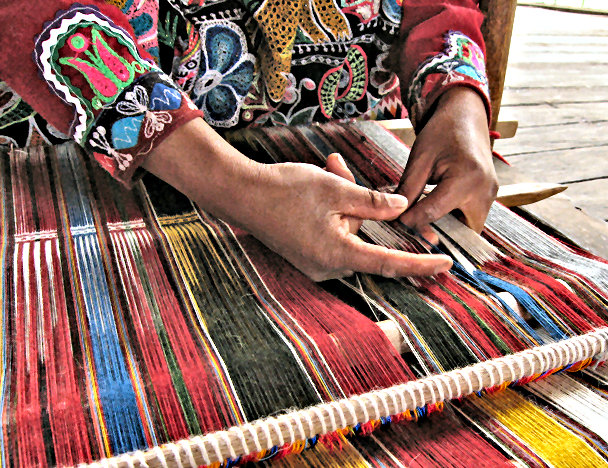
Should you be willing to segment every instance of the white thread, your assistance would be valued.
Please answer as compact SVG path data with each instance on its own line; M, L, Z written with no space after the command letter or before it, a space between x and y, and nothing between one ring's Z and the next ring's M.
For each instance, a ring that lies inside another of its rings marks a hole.
M200 452L200 455L203 460L203 465L208 465L212 463L211 459L210 458L206 447L205 440L200 436L195 436L192 440L192 441L198 448ZM217 461L223 461L223 457L222 459Z
M124 461L126 463L129 468L135 468L133 458L128 454L124 454L119 457L118 456L117 464Z
M580 356L580 359L578 359L579 361L583 360L585 355L584 353L584 349L581 342L578 340L577 340L573 343L578 353L579 353L578 356Z
M558 354L553 348L549 348L549 353L551 357L551 365L550 363L551 369L555 369L559 368L559 363L557 359Z
M415 385L418 390L420 397L420 404L415 406L419 407L423 407L425 405L425 401L424 388L423 390L424 383L419 381L415 382L416 385Z
M441 373L438 377L441 382L445 385L448 393L447 398L449 401L455 397L460 397L462 392L458 376L457 374L453 377L447 376ZM454 395L453 388L452 383L456 388L456 395Z
M548 364L546 356L544 352L535 348L530 350L531 355L536 357L540 363L541 368L541 372L547 370L548 368Z
M243 427L239 426L235 426L228 429L228 433L233 433L238 437L241 444L242 454L244 455L249 453L249 448L247 444L245 436L243 431Z
M355 396L355 401L357 401L361 410L363 413L363 422L366 423L370 421L369 415L366 407L365 403L362 402L361 396L357 396L356 398Z
M384 391L380 391L376 393L376 394L381 402L382 402L384 409L384 417L387 417L391 415L389 407L387 400L387 393Z
M288 443L291 444L295 442L296 440L294 429L292 425L288 415L282 415L278 418L279 424L280 426L281 422L283 422L288 431L289 435L289 439Z
M263 421L259 423L259 425L261 429L264 434L266 441L266 449L270 449L275 445L272 440L272 437L271 437L269 425L264 422L266 421Z
M227 446L229 453L230 459L234 461L238 458L238 456L235 451L228 433L225 431L218 431L220 432L216 432L217 437L221 438Z
M429 403L434 404L438 402L437 397L434 386L432 381L426 380L423 382L431 395L431 399Z
M403 412L407 410L407 402L405 396L405 394L406 386L404 385L398 387L395 392L399 398L401 406L399 412Z
M324 417L319 408L318 407L317 407L310 408L314 415L316 415L319 420L321 427L321 435L325 434L328 432Z
M510 381L514 382L519 379L518 373L515 370L515 360L513 360L511 356L508 356L508 358L505 362L511 374Z
M322 404L323 411L326 411L330 421L330 432L337 430L337 426L336 421L334 414L333 409L330 405L326 404L324 404L323 406Z
M174 443L168 443L164 446L173 453L174 460L178 468L184 468L179 451L179 447Z
M495 379L496 370L495 368L490 361L484 363L484 368L483 370L489 375L490 379L489 388L492 388L496 386L496 377Z
M284 439L279 423L276 418L272 418L268 420L268 422L272 427L273 428L278 440L277 446L281 447L286 444L285 443Z
M347 408L350 414L352 421L350 425L356 425L358 421L357 422L356 410L354 406L352 401L350 399L342 401L343 405Z
M563 349L566 354L566 361L565 365L569 365L570 364L572 360L571 351L570 347L568 345L567 341L562 341L560 344L562 349Z
M338 416L340 419L340 428L343 429L347 427L348 426L344 412L339 402L330 402L329 405L337 412Z
M367 398L370 402L374 410L374 420L378 420L381 418L380 411L379 411L377 398L375 397L375 393L371 393Z
M177 442L177 444L185 453L189 463L190 463L191 468L195 468L199 465L195 462L194 456L190 442L187 440L182 440Z
M473 373L477 378L478 382L478 387L476 391L482 391L484 387L483 382L483 378L480 372L479 366L473 366L471 369Z
M298 412L294 417L295 425L296 423L299 433L300 437L298 438L301 440L306 440L306 435L304 427Z
M225 459L221 451L219 443L214 433L208 437L207 438L208 441L212 446L214 450L216 458L216 460L221 462Z
M160 463L163 468L168 468L168 466L166 458L161 448L157 446L153 447L153 450L156 455L157 459Z
M462 370L459 370L455 372L458 376L461 376L467 385L467 395L471 394L474 392L473 388L473 384L468 371L466 373L461 371Z
M397 400L397 392L388 388L386 391L390 396L393 403L393 411L391 415L399 413L399 403Z
M143 451L139 450L133 453L133 457L139 462L141 467L145 468L149 468L149 466L145 460L145 455Z
M262 452L263 450L258 437L257 432L251 423L248 423L242 426L243 430L247 429L253 441L256 453Z
M408 393L410 397L413 408L411 409L415 409L417 405L417 398L414 392L414 387L413 383L409 383L411 384L405 386L405 389Z
M309 411L305 411L302 413L306 420L308 426L310 437L314 437L316 435L311 415ZM355 420L356 422L356 417Z

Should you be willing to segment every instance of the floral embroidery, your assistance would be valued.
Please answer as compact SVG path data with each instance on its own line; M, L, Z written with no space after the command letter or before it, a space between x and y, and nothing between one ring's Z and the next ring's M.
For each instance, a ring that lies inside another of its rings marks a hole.
M432 57L421 65L414 75L408 91L407 103L411 118L416 121L422 116L426 107L427 97L439 86L444 86L457 81L462 82L468 81L489 97L489 91L485 68L485 61L483 53L477 44L461 32L449 31L445 39L445 50L441 53Z
M83 75L89 84L95 96L90 100L94 109L99 109L105 104L113 101L117 94L131 84L136 73L142 73L146 68L135 60L130 62L119 55L109 47L98 28L92 27L90 40L81 33L75 33L66 40L70 48L80 56L85 55L88 59L77 57L63 57L59 59L59 63L73 67ZM93 53L88 49L92 43Z
M190 100L162 73L152 72L144 76L123 92L112 105L105 106L97 118L86 144L88 148L97 153L101 164L111 172L128 170L137 160L137 156L148 153L153 146L156 139L174 123L178 114L198 112Z
M325 117L331 118L334 114L337 104L344 102L347 112L340 118L348 117L348 103L360 100L365 96L368 84L368 76L367 57L361 46L352 46L349 50L344 63L337 67L330 69L323 77L320 84L318 94L321 111Z
M143 60L139 55L135 45L127 32L115 24L95 7L74 4L68 10L59 12L54 20L47 24L35 41L34 59L51 89L67 103L74 106L76 114L72 129L72 136L79 144L85 139L93 124L95 117L104 106L113 102L120 93L131 84L136 78L153 69L153 65Z
M194 102L204 112L206 121L211 125L218 127L230 127L238 123L238 114L249 89L254 77L255 57L247 52L247 45L243 31L234 23L229 21L216 21L207 23L200 31L201 47L192 53L190 59L179 68L178 74L187 77L192 75L192 68L198 64L198 71L195 79L190 79L189 85L185 90L191 93Z

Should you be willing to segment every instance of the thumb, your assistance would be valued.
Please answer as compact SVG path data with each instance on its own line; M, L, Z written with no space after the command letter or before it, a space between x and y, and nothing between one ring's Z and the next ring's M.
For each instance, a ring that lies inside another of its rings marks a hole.
M326 170L338 176L348 180L351 182L355 183L355 178L354 176L346 164L342 156L338 153L332 153L327 157L326 164Z
M352 184L348 184L348 194L344 194L342 199L346 201L343 211L344 214L362 219L383 220L388 220L395 219L403 213L408 206L408 200L403 195L379 192Z

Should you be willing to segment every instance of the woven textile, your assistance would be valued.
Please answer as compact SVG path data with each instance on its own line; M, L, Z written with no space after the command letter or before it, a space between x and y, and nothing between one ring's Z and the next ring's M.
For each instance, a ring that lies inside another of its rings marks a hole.
M392 280L363 275L345 282L314 284L246 233L218 221L154 177L147 177L132 191L126 191L72 145L15 151L1 159L2 321L0 392L2 463L7 466L73 465L145 449L285 412L350 397L588 332L606 325L608 264L534 232L535 228L500 207L492 209L482 259L464 246L461 254L477 267L471 271L458 262L451 273L428 279ZM510 390L496 397L462 403L430 417L427 424L404 423L366 438L346 439L348 433L367 433L401 419L416 419L439 408L435 405L303 440L239 458L241 462L297 452L323 441L322 447L276 462L325 466L397 466L415 461L421 465L505 464L512 458L541 466L546 453L525 437L524 421L512 430L504 409L522 407L541 413L549 429L557 424L567 440L576 441L577 452L596 465L605 457L596 426L570 418L575 410L541 410L539 404ZM282 154L321 165L325 155L337 149L344 155L361 184L378 187L393 185L400 175L400 155L389 158L381 145L353 127L334 125L322 127L254 131L234 138L237 145L245 144L261 158ZM425 244L396 224L365 223L362 235L378 243L423 252ZM414 351L408 365L374 322L388 318L398 325ZM509 291L540 326L539 332L496 297L497 291ZM502 237L514 223L540 237L527 247L531 234L519 239ZM589 384L565 376L568 389ZM534 386L540 400L548 392ZM601 403L607 394L592 390Z

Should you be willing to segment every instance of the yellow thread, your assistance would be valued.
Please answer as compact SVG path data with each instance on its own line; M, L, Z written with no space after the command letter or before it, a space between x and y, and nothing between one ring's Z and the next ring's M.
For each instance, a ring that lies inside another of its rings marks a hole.
M608 465L603 459L582 440L549 416L538 407L511 390L505 390L504 392L488 395L482 398L473 397L468 400L495 419L528 445L534 453L550 465L555 467L590 468L595 468Z

